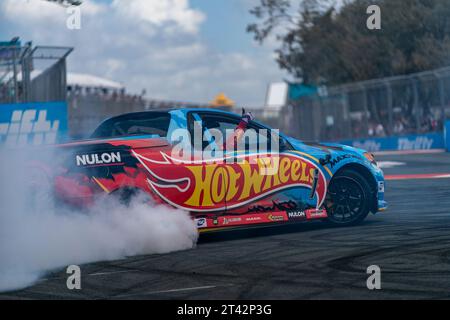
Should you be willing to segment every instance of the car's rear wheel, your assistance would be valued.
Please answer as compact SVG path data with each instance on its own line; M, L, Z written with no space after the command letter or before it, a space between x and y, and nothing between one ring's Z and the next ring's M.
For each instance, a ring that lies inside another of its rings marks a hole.
M329 185L325 204L327 209L328 218L327 221L333 225L344 226L357 224L363 221L370 211L370 186L366 179L362 175L355 171L351 170L345 170L334 176Z

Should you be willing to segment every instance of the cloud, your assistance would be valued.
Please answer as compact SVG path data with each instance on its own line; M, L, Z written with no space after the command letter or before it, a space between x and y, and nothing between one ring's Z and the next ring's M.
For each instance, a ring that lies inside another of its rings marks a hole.
M200 30L206 27L206 14L198 9L193 9L188 0L115 0L108 2L84 1L81 10L81 30L67 30L66 25L67 13L65 8L40 0L1 0L0 5L0 38L7 39L18 35L25 41L32 40L35 45L59 45L73 46L76 50L69 56L68 65L69 72L88 73L124 83L129 91L138 93L145 88L149 98L189 101L203 103L210 101L219 92L224 92L240 104L251 106L263 105L267 83L278 80L283 76L274 61L271 48L258 48L249 53L240 52L239 46L229 52L221 52L211 43L207 43L202 37ZM219 41L220 31L217 35Z
M173 22L185 32L196 33L200 24L204 21L205 17L203 13L189 8L189 4L187 0L160 0L156 1L142 0L114 0L111 7L132 19L136 19L142 22L148 22L157 26L162 26L169 22Z

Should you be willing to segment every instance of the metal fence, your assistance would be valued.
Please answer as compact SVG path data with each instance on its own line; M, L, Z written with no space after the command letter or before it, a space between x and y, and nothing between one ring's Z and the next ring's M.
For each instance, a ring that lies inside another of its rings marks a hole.
M209 107L205 104L198 104L185 102L154 100L146 99L141 96L128 94L124 92L109 94L104 94L100 91L98 92L82 93L76 89L68 92L68 109L69 131L69 137L73 139L78 139L87 138L100 123L107 118L125 113L143 111L155 109L167 109L189 107Z
M22 45L17 41L10 44L3 43L0 47L0 103L40 102L59 101L66 101L66 58L71 52L73 48L40 46L34 47L29 43Z
M9 103L18 101L21 89L19 86L19 76L22 75L22 69L26 71L28 69L22 57L28 50L28 46L23 47L16 41L10 43L1 43L0 50L0 103Z
M430 71L402 76L379 79L326 88L328 90L321 90L321 94L303 97L295 101L290 101L281 113L286 120L279 123L281 129L293 136L306 140L323 140L330 141L416 134L435 132L442 132L445 119L450 118L450 67Z

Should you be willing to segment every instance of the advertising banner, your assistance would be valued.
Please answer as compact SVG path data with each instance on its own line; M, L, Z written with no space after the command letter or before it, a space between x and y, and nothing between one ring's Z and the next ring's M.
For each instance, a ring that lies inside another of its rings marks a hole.
M58 142L66 137L68 129L68 119L67 104L64 102L47 102L45 103L30 103L8 104L0 104L0 144L11 146L26 145L32 145L53 144Z
M397 151L418 150L445 149L445 141L443 133L429 133L427 134L421 134L393 137L371 138L367 139L349 140L341 141L342 144L364 149L371 152L384 151Z

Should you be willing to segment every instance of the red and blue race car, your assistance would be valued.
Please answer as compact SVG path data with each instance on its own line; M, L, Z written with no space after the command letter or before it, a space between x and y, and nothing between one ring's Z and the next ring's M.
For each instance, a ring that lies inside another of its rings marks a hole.
M320 219L335 225L349 225L361 222L370 213L385 210L387 206L384 200L384 177L373 156L365 151L342 145L326 143L308 143L291 138L254 120L247 113L243 116L214 109L176 109L160 111L150 111L125 114L111 118L100 124L89 140L68 143L58 146L64 157L58 170L49 170L50 180L57 198L69 204L82 207L92 205L99 194L105 194L127 203L138 193L145 193L151 203L162 204L190 212L200 231L210 231L223 229L286 223Z

